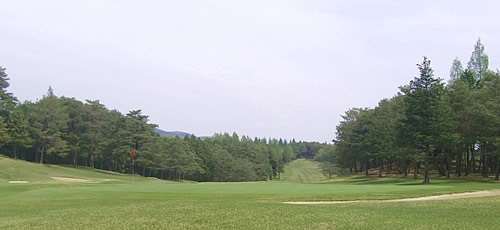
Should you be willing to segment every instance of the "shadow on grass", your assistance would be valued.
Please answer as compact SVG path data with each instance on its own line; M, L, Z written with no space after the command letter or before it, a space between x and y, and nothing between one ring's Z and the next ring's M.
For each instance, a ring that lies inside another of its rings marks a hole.
M423 178L413 179L413 177L378 177L371 175L364 175L360 176L348 176L338 179L340 180L329 182L332 183L358 185L367 185L371 184L375 185L386 184L391 184L404 186L413 185L423 185ZM494 180L470 177L466 178L434 178L430 177L431 183L428 185L437 185L458 184L473 183L496 184L500 184L499 182Z

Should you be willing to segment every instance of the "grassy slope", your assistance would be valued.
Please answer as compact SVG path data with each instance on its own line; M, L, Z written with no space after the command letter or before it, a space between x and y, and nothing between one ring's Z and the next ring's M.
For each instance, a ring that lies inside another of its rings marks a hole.
M103 179L107 179L109 182L118 183L129 183L132 179L130 175L117 173L109 171L85 168L82 167L76 168L62 166L47 164L42 165L38 163L29 162L21 160L15 160L11 158L0 155L0 182L17 181L24 181L40 183L54 183L59 182L50 177L58 177L81 178L88 179L94 182L102 182ZM155 179L140 177L134 177L134 182L145 182L152 181Z
M433 184L423 185L410 179L396 178L350 177L340 181L307 184L297 183L263 182L233 183L164 183L158 180L147 183L118 183L112 184L58 183L46 182L19 184L0 183L0 229L55 229L59 228L80 229L149 229L153 228L174 229L334 229L342 228L365 229L467 229L489 229L500 226L500 196L454 200L409 202L405 203L385 203L322 205L288 205L279 203L286 200L338 200L361 199L387 199L422 196L453 192L460 192L487 189L500 189L500 184L496 183L455 180L432 180ZM304 165L311 163L298 161L290 165L296 168L286 172L293 175L302 170L297 163ZM64 167L57 167L51 173L68 173ZM71 175L79 176L88 175L89 170L77 169L82 171ZM300 176L289 176L289 181ZM24 167L35 167L37 164ZM31 179L35 176L27 174Z
M281 174L281 181L300 183L314 183L323 180L328 179L322 173L320 167L319 169L318 163L310 160L302 159L298 159L292 162L285 166L285 173Z

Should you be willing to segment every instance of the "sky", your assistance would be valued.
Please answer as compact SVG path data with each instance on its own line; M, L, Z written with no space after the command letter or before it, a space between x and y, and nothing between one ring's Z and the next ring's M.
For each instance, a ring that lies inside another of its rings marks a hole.
M11 80L9 90L21 101L35 101L45 95L49 86L53 88L56 95L76 98L98 100L108 108L126 113L138 108L163 130L189 132L201 137L223 132L256 137L270 137L308 141L330 142L335 136L335 129L345 111L354 107L375 107L380 100L394 96L400 87L419 75L416 63L421 63L424 55L429 58L436 75L447 82L452 61L458 57L466 67L476 41L480 38L490 59L490 69L497 70L500 66L500 1L376 1L264 0L234 1L230 0L194 1L140 1L122 0L48 1L0 0L0 66L6 68Z

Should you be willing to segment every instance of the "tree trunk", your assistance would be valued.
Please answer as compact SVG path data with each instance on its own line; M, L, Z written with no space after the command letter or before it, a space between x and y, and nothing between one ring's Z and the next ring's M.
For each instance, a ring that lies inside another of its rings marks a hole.
M456 165L455 176L456 176L460 177L461 175L462 164L461 160L462 156L462 153L458 150L456 154Z
M404 176L405 177L407 177L408 173L408 164L407 160L403 160L402 163L403 161Z
M440 175L443 176L447 175L445 173L443 164L440 164L433 155L432 157L432 161L434 165L435 165L438 170Z
M465 161L463 162L466 164L465 167L465 176L468 176L470 168L470 159L469 161L470 154L470 150L471 149L467 148Z
M448 151L446 159L447 174L447 178L450 178L451 164L451 151Z
M382 177L383 165L383 161L379 158L378 162L379 168L379 170L378 177Z
M416 160L414 163L414 179L417 179L418 171L418 163Z
M480 159L478 167L478 171L481 172L482 172L482 166L483 168L485 163L484 160L484 155L482 149L480 151Z
M392 165L391 167L391 163L388 159L386 166L386 172L387 176L389 176L391 171Z
M494 160L493 160L491 156L488 160L489 162L488 164L490 168L489 171L490 169L490 173L495 173L496 171L496 166L498 159Z
M430 145L428 142L426 145L425 153L425 157L424 174L424 179L423 183L425 184L429 184L430 183L429 176L429 165Z
M489 174L488 176L488 168L486 162L487 162L486 157L483 153L481 153L482 163L483 161L481 170L482 172L482 177L487 178L488 178Z
M93 159L93 143L91 138L90 141L90 149L89 153L90 161L90 166L92 170L94 168Z
M40 154L40 164L43 164L43 158L44 148L42 144L42 148Z
M365 175L367 176L368 175L369 161L370 160L366 160L365 165Z
M92 170L94 168L93 159L93 131L95 122L94 117L94 111L91 112L91 116L90 133L90 141L89 139L90 144L89 148L90 166ZM95 105L94 107L93 105L93 110L96 109Z
M473 173L476 173L475 160L475 146L473 143L471 146L471 157L472 165L471 163Z
M499 161L497 157L496 172L495 180L499 180L500 168L500 159Z

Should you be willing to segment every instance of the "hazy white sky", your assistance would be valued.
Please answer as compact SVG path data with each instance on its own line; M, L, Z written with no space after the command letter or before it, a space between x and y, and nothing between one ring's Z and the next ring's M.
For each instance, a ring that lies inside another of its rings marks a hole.
M335 128L345 110L354 107L375 107L380 99L391 97L398 92L398 86L406 84L419 73L415 64L422 62L422 56L428 56L437 76L447 80L452 60L458 56L466 66L476 41L480 36L490 58L490 68L494 70L500 67L500 1L311 1L259 1L105 1L46 1L0 0L0 66L6 67L11 81L10 91L21 100L35 100L45 94L50 84L57 95L85 99L98 99L109 108L119 110L124 113L139 108L164 130L179 130L202 136L220 132L236 132L243 135L327 142L334 138Z

